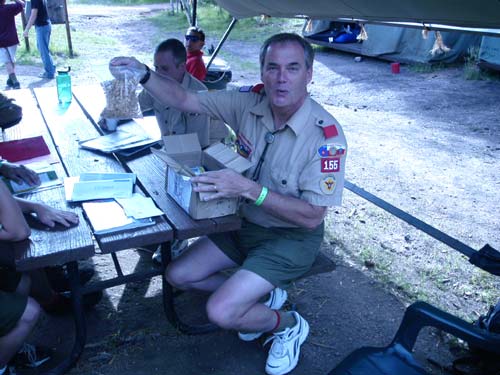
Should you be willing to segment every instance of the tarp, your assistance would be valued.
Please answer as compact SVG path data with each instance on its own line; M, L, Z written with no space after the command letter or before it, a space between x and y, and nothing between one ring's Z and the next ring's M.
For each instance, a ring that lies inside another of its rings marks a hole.
M481 43L479 53L479 65L482 67L486 67L491 69L500 70L500 37L494 37L484 36Z
M218 4L224 8L236 18L242 18L263 15L278 17L292 17L303 15L315 19L335 19L344 18L358 20L396 22L430 23L465 27L488 28L500 28L500 0L397 0L300 0L216 0Z
M334 42L340 38L334 36L339 33L342 37L345 23L319 20L312 22L312 29L308 32L304 32L304 36L311 42L332 48L367 56L376 57L388 60L409 63L428 63L443 62L450 63L467 54L470 49L478 49L482 39L479 34L456 32L441 32L444 44L450 51L434 54L430 53L436 39L434 31L429 32L427 39L423 38L421 30L412 28L380 25L364 25L369 38L361 43L340 43Z

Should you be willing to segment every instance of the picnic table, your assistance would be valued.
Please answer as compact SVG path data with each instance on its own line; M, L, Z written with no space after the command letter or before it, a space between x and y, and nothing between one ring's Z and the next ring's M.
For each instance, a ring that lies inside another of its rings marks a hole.
M154 155L147 153L135 158L125 158L116 154L101 153L79 148L79 141L99 136L102 132L96 123L105 101L102 89L97 85L73 88L74 100L66 105L58 103L56 88L52 87L8 91L7 95L15 99L23 108L23 119L20 124L5 131L3 135L4 141L42 135L55 160L53 165L59 177L74 176L87 172L110 172L115 173L132 172L137 175L136 192L152 198L165 215L155 218L156 223L151 226L133 229L125 232L100 235L94 235L80 205L65 201L63 185L25 195L26 199L36 199L55 207L75 211L79 216L81 222L78 226L56 232L43 228L33 228L30 239L16 243L1 243L0 264L9 266L19 271L27 271L48 266L64 265L68 269L75 322L75 339L71 355L48 373L53 374L63 374L73 367L83 351L86 340L86 328L82 300L84 294L131 282L138 281L164 274L165 267L171 259L170 246L174 239L182 240L218 232L239 229L241 220L235 215L216 219L194 220L167 195L165 188L165 166ZM119 251L148 245L160 245L162 254L162 264L159 268L152 264L151 269L124 275L119 262ZM111 255L118 276L110 279L93 282L84 286L80 285L78 277L78 261L91 258L98 253ZM209 326L189 326L182 322L176 314L172 287L162 278L163 304L168 321L182 331L189 333L202 333L210 330Z

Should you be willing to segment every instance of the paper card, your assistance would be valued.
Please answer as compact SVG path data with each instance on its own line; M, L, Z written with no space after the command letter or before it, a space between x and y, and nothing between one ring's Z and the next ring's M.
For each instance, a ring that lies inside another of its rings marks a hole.
M68 177L64 181L66 200L75 202L88 200L114 198L127 198L132 196L134 181L132 178L116 179L96 180L80 181L80 177Z
M154 220L150 218L137 219L127 216L123 208L114 200L100 200L98 201L85 202L81 205L94 230L94 234L99 235L111 233L143 227L156 224Z
M141 194L135 193L129 198L117 198L116 200L124 210L127 216L131 216L135 219L139 219L157 216L163 215L163 211L157 208L154 202L151 198L142 196Z
M82 173L79 177L79 181L99 181L104 180L127 179L132 179L134 184L135 184L136 180L136 174L132 173Z

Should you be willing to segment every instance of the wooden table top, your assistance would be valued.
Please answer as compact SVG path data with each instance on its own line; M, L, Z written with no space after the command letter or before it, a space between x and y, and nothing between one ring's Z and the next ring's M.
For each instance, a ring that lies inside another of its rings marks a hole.
M170 224L173 228L175 232L175 238L181 240L196 237L213 233L240 229L241 221L237 215L233 215L211 219L197 220L192 219L166 192L165 183L166 168L163 162L152 154L147 154L131 159L126 159L118 157L126 169L136 174L138 178L138 183L155 202L160 209L164 212ZM105 105L105 97L102 88L98 85L90 85L86 86L78 86L73 88L73 93L82 109L91 120L96 127L101 112ZM138 119L136 121L145 126L141 121L147 121ZM147 126L151 124L149 120Z

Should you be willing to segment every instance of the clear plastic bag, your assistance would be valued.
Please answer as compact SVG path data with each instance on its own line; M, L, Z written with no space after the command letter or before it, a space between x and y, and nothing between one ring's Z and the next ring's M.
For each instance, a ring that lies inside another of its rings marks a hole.
M138 118L142 117L142 112L141 112L137 95L138 81L132 72L126 69L122 70L116 76L120 78L115 78L109 75L109 79L101 81L101 85L104 91L106 98L106 106L101 113L101 117L107 119L123 119ZM114 70L120 70L120 67L113 67Z

